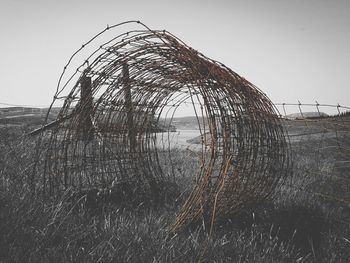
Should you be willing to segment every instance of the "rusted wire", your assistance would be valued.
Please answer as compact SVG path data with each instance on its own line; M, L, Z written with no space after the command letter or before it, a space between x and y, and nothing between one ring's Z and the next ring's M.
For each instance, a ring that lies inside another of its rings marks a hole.
M178 212L173 229L178 229L203 219L207 226L215 224L216 219L232 213L249 204L266 199L283 180L290 175L290 161L289 148L282 123L271 101L255 86L222 64L208 58L185 44L167 31L152 30L138 23L143 28L126 32L101 45L78 69L66 82L62 82L68 63L59 82L54 102L60 101L59 97L66 98L56 120L36 131L39 135L35 174L45 193L55 194L69 187L79 188L90 187L119 187L129 196L148 196L153 200L159 200L165 184L178 180L166 169L169 164L174 171L174 162L170 158L166 165L162 164L164 154L172 155L173 147L170 142L174 126L172 121L178 108L189 103L196 118L202 141L201 146L197 151L199 157L194 188Z

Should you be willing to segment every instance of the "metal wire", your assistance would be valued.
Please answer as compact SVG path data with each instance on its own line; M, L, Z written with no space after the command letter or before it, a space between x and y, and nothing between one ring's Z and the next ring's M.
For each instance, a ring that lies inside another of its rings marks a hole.
M179 229L203 218L207 225L213 225L216 219L228 215L249 204L266 199L283 180L290 175L290 162L289 147L281 120L270 100L255 86L222 64L208 58L185 44L167 31L151 30L144 26L142 30L134 30L121 34L99 47L66 82L62 82L70 60L60 78L54 102L62 100L63 104L56 121L47 124L32 134L39 134L34 174L41 183L44 192L53 195L67 188L102 187L122 186L118 191L124 191L129 197L139 195L158 201L165 184L178 179L166 172L161 164L164 153L171 153L170 145L164 146L164 138L170 138L173 127L172 120L177 109L185 103L193 106L202 140L198 161L199 167L194 177L196 184L177 215L173 229ZM66 97L61 95L68 90ZM170 161L168 165L175 165Z

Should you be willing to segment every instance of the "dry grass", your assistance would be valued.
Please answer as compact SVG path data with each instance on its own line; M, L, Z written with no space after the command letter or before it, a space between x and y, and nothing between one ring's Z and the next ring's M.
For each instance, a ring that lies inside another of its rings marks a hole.
M313 194L318 190L325 193L325 183L321 182L333 168L332 161L336 156L324 154L322 158L323 162L307 157L310 153L306 149L297 156L298 177L293 182L293 187L286 187L276 194L275 202L267 201L257 206L253 205L237 214L218 223L211 237L201 224L184 229L176 234L169 231L169 227L173 222L179 205L176 194L155 205L144 205L124 207L102 198L93 206L89 200L89 193L82 193L78 196L69 190L58 200L54 201L32 196L20 172L23 167L17 164L17 154L8 151L8 138L14 131L7 131L6 140L1 141L1 151L8 153L0 156L1 166L0 219L0 262L200 262L346 262L350 256L350 226L339 202L331 202L327 199ZM193 162L188 162L189 166L177 171L177 185L185 194L192 181L190 173L195 168ZM178 151L173 153L173 162L183 162L182 155L189 153ZM345 192L334 187L328 192L344 197ZM22 165L26 164L26 154L22 151L20 156ZM338 175L345 175L344 171L340 171Z
M38 199L32 200L24 194L10 193L2 193L0 200L1 209L0 216L0 258L5 262L172 262L294 262L298 259L302 262L324 262L346 262L350 254L350 245L344 238L350 231L349 227L344 227L331 219L325 220L325 216L318 210L307 206L292 206L278 207L268 204L246 211L221 223L215 231L215 235L211 236L201 227L190 228L178 233L170 233L168 227L172 222L177 208L174 203L164 204L156 209L147 207L128 209L120 209L107 207L102 211L86 209L84 197L74 203L68 202L68 195L57 203L51 203Z

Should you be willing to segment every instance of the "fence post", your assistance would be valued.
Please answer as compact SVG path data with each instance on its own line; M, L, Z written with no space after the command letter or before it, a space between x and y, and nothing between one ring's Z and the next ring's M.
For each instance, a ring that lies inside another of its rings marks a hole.
M81 125L80 127L82 131L84 140L90 140L92 135L93 127L91 118L91 114L93 107L92 85L91 77L86 76L85 72L80 81L81 87L81 96L80 100L81 108L80 117L81 119L79 120Z
M135 153L136 149L136 135L134 127L133 113L133 109L131 93L129 70L128 64L125 61L123 64L123 71L122 69L123 78L124 92L125 104L127 119L127 128L130 146L130 151L131 153Z

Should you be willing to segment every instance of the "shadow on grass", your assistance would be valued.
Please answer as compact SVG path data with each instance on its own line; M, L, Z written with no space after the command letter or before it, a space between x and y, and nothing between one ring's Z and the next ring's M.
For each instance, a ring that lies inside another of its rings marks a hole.
M326 239L327 232L331 230L336 223L327 218L319 209L294 204L282 207L277 207L268 203L264 203L241 212L231 217L219 222L217 229L218 234L221 235L233 229L244 230L255 228L260 229L259 231L268 234L269 239L276 240L278 245L287 245L293 247L301 258L311 257L318 262L324 254L322 250L326 243Z

